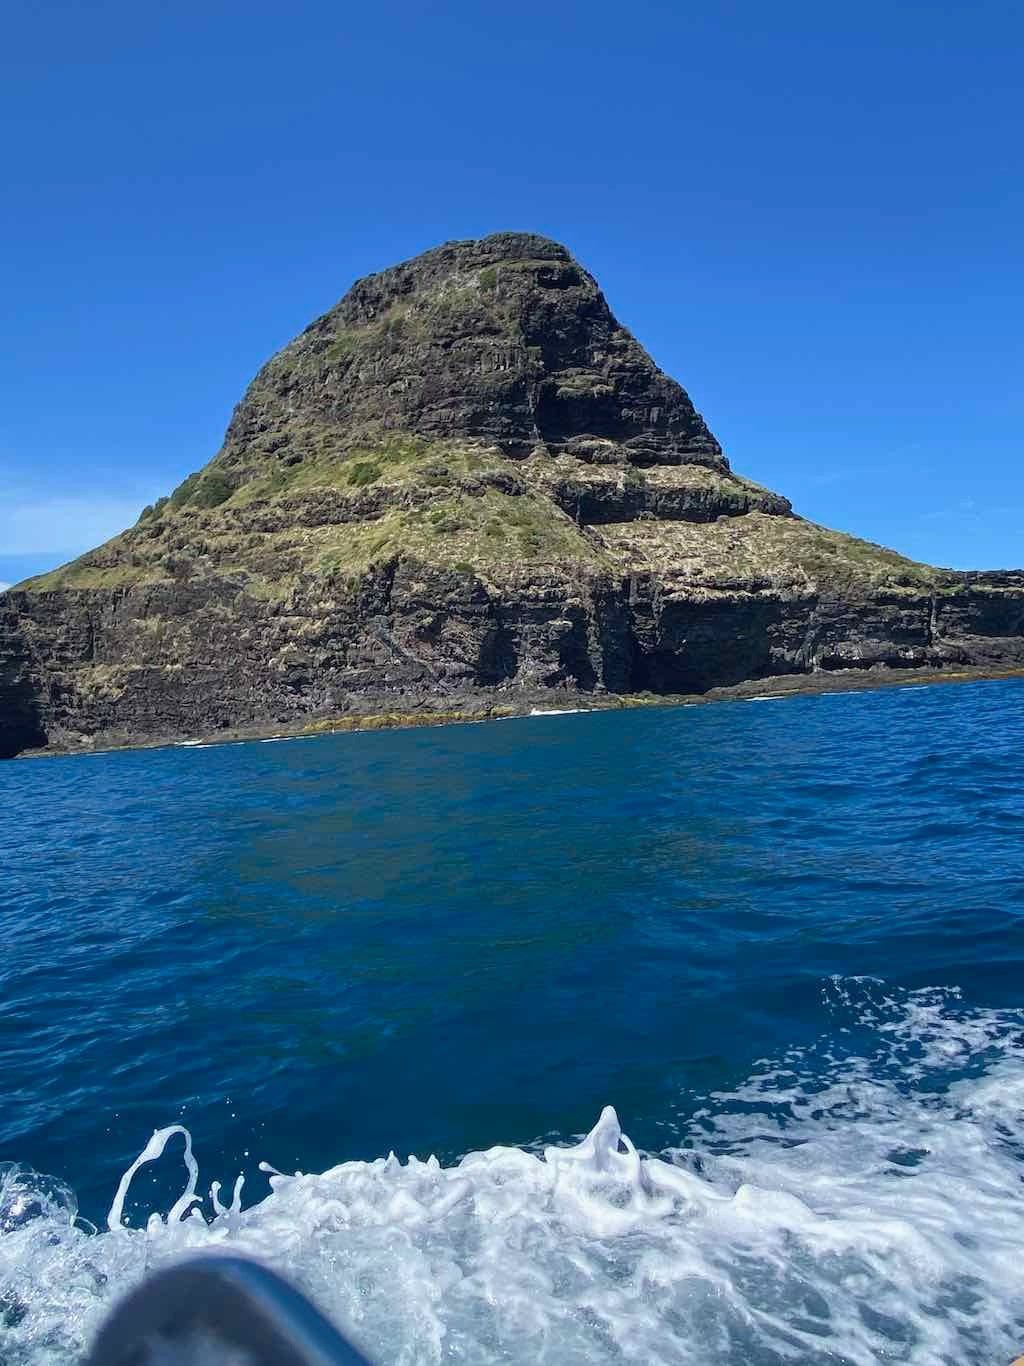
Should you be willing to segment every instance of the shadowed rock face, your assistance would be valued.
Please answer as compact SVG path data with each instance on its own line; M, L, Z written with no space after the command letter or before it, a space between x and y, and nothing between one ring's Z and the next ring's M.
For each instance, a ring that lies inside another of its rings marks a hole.
M37 679L33 676L29 654L20 630L16 612L4 609L4 598L0 595L0 759L13 757L24 748L45 745L46 739Z
M1024 663L1024 575L943 572L795 517L787 500L736 475L684 390L661 372L611 312L595 282L562 246L529 234L503 234L450 244L364 280L260 370L232 417L221 452L122 535L71 564L0 595L0 756L31 747L179 736L250 724L296 724L353 710L457 709L500 697L521 701L550 690L686 692L773 674L849 668Z

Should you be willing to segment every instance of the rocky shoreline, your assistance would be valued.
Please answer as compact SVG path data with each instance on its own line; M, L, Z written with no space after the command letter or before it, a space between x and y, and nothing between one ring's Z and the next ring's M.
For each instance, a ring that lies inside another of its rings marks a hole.
M79 744L60 742L22 751L16 758L29 759L84 756L112 752L170 748L205 748L219 745L321 737L325 735L483 723L545 715L574 714L658 707L687 707L746 701L777 700L810 695L837 695L896 687L904 688L988 681L1024 680L1024 667L971 669L863 670L775 676L712 689L702 694L603 694L542 690L521 698L499 701L477 692L460 699L461 706L437 711L438 697L410 698L408 710L356 711L303 724L281 725L255 725L225 729L184 739L178 736L144 738L113 734L99 735ZM367 709L373 706L372 699L364 699Z

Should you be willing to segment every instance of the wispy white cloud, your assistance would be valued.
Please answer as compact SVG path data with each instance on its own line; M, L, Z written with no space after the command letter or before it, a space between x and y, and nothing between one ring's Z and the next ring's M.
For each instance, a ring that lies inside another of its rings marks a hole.
M0 582L0 593L5 591L12 586L11 584L6 582Z
M48 554L67 557L80 553L110 538L134 523L147 500L143 496L108 497L64 496L66 497L13 499L0 506L0 555L9 556Z

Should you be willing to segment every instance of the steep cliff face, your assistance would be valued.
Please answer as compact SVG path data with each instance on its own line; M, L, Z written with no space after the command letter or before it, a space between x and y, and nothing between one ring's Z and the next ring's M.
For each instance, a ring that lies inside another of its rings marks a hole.
M774 674L854 667L1024 663L1024 574L962 574L937 570L795 517L787 500L736 475L682 387L661 372L612 314L594 280L558 244L527 234L502 234L479 241L452 243L359 283L257 374L232 418L221 452L123 534L80 560L0 595L0 755L39 745L180 736L247 724L291 724L369 707L469 706L482 696L527 697L548 689L683 692Z

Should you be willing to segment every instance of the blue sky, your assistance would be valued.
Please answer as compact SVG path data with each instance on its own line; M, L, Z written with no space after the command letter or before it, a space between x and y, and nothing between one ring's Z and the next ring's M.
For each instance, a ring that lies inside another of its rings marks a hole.
M61 562L124 527L144 505L215 454L232 407L259 365L360 276L443 241L512 227L562 239L600 279L616 313L689 391L739 470L790 495L800 513L944 565L1024 565L1024 389L1021 385L1024 206L1019 62L1024 21L1015 3L684 3L414 3L121 3L8 3L0 76L5 141L0 266L4 401L0 407L0 582Z

